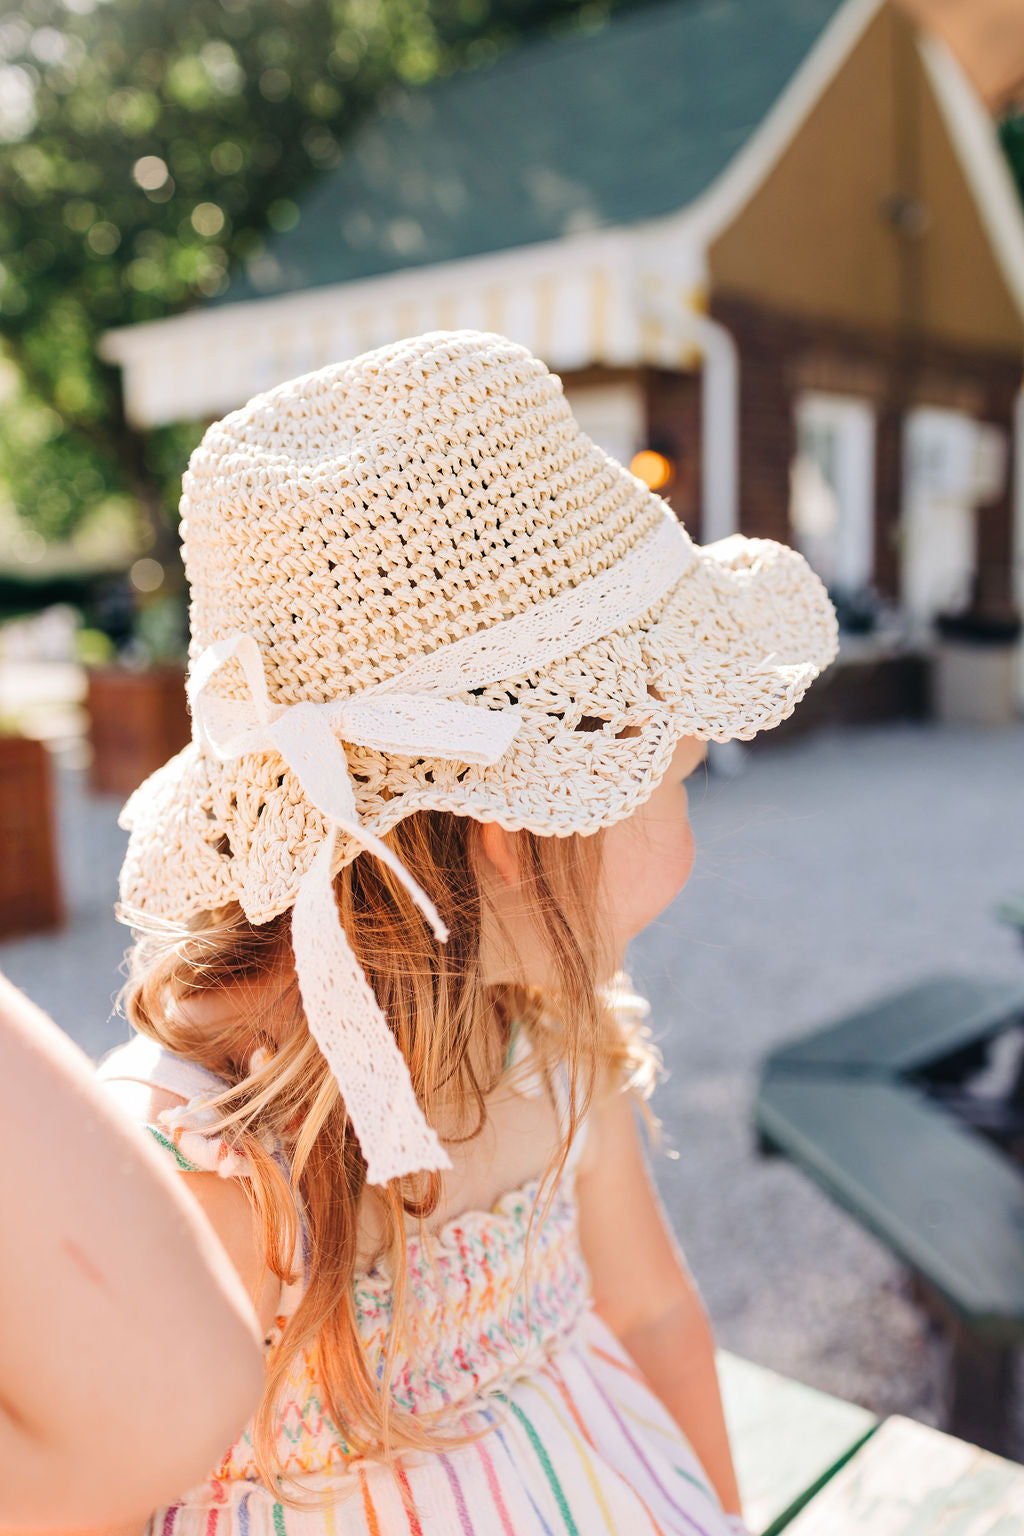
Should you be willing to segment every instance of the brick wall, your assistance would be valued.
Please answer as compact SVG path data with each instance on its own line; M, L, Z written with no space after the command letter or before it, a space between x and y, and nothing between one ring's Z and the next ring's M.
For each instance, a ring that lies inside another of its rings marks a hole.
M701 376L699 372L682 372L651 367L620 369L596 365L585 369L563 372L561 376L567 392L595 387L629 384L639 390L644 416L644 442L639 445L664 454L674 466L673 478L658 491L670 504L693 538L699 542L701 535Z
M898 530L901 498L902 424L904 413L918 404L958 409L1003 428L1009 436L1011 458L1006 489L999 502L978 512L978 601L989 611L1012 602L1012 466L1014 401L1021 384L1021 361L1013 354L974 352L911 336L876 334L767 310L745 300L719 295L713 300L712 315L730 330L740 350L741 532L788 541L789 471L795 448L794 399L804 389L814 389L861 395L873 402L876 412L876 585L886 596L897 598L899 585Z
M702 475L701 471L701 377L699 373L646 368L641 373L647 428L647 445L670 459L676 469L673 478L660 490L695 541L701 542Z

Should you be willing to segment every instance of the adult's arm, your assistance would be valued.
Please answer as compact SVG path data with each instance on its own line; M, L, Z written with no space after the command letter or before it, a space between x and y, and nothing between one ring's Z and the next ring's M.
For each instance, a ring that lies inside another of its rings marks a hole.
M263 1383L259 1325L251 1303L213 1228L154 1146L124 1117L94 1077L91 1062L45 1015L0 975L0 1300L0 1532L143 1522L155 1505L172 1500L214 1466L255 1410Z

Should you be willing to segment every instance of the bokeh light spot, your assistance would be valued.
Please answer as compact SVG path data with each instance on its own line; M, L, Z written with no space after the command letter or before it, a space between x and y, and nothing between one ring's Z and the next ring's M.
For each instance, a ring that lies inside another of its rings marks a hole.
M160 188L168 181L169 173L167 164L161 157L154 155L146 155L137 160L133 167L133 178L143 190L152 191Z
M213 236L217 234L223 229L225 221L223 210L215 203L206 201L198 204L193 208L191 215L191 223L196 232L204 236Z
M658 490L672 479L674 472L672 461L665 456L653 450L644 450L634 455L629 466L631 473L641 480L652 490Z
M140 592L150 592L158 590L164 580L164 568L160 562L150 557L142 557L134 562L130 570L130 579L133 586Z
M112 222L102 220L92 225L86 237L88 246L96 255L105 256L111 255L119 246L121 239L120 230Z

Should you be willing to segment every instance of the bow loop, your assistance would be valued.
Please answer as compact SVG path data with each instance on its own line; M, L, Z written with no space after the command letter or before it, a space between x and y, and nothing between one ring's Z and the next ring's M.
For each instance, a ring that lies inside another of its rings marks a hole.
M509 711L495 711L462 703L431 690L423 689L413 692L371 690L338 703L338 717L344 739L398 755L444 759L477 764L495 763L509 748L521 725L520 719Z
M203 651L190 671L186 689L196 740L222 760L228 760L249 751L260 751L264 729L280 711L272 703L267 686L263 662L255 638L248 633L238 633L211 644ZM250 697L241 701L214 694L209 688L213 676L231 657L237 657L247 682Z

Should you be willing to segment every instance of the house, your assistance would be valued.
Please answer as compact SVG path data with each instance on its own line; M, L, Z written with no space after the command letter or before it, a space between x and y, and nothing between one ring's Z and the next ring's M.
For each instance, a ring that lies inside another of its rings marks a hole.
M845 649L927 647L937 613L969 606L998 617L1024 598L1024 500L1014 489L1024 335L1024 216L984 105L946 45L893 0L664 0L617 15L595 34L530 41L488 65L394 97L356 136L344 161L309 191L296 228L274 237L219 301L174 318L108 333L104 355L123 366L128 414L142 425L223 413L263 387L410 332L466 326L499 331L524 342L558 371L584 430L664 493L697 539L708 542L738 530L800 546L836 595L849 630L876 630Z

